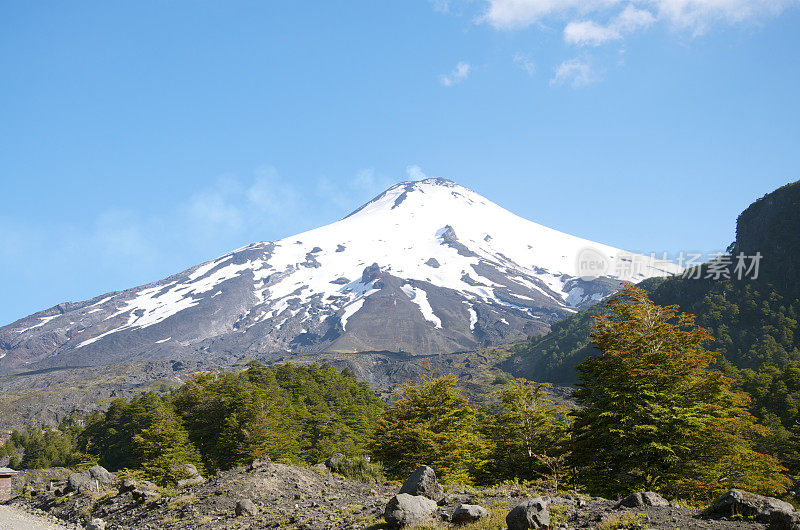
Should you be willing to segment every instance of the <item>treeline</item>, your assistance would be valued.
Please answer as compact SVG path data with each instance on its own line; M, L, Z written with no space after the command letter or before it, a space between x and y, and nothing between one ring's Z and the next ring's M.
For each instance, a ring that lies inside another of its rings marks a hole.
M73 467L81 463L98 463L110 470L137 469L156 482L163 482L170 467L188 462L207 472L226 470L265 457L296 464L315 463L332 454L361 455L372 436L382 404L365 383L358 382L349 370L339 372L327 365L267 367L252 361L246 370L237 373L201 374L192 378L172 395L161 396L151 392L127 400L115 399L105 413L77 414L64 421L56 430L31 426L21 432L15 431L0 449L0 456L11 455L10 466L16 468Z
M763 494L780 494L788 488L785 469L765 442L775 437L748 410L751 398L735 388L734 380L712 367L716 354L705 347L711 336L694 322L694 317L653 303L644 290L631 286L606 303L604 316L595 316L591 338L600 353L579 364L580 384L575 396L581 407L571 411L548 400L546 385L516 378L495 393L496 400L482 410L471 406L458 388L456 376L429 376L402 386L392 404L386 407L348 371L338 372L329 366L264 366L251 362L245 372L197 375L166 398L149 392L128 402L117 399L105 414L97 413L83 419L73 418L58 431L29 430L14 434L3 450L25 449L21 467L72 465L94 459L111 470L140 469L153 480L165 482L171 466L190 462L209 473L232 468L264 456L294 464L314 464L336 453L358 458L359 475L370 476L366 456L380 465L388 478L403 479L420 464L430 465L446 483L491 485L506 481L539 481L557 489L565 484L610 498L633 491L654 490L671 497L704 500L726 488L736 487ZM770 387L785 386L781 371L770 380ZM764 384L765 375L753 374L752 386ZM800 366L796 366L792 377L800 379Z

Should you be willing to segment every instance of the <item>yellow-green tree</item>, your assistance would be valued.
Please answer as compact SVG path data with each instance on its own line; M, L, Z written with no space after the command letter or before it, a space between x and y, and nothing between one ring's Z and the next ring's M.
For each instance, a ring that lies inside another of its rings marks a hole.
M371 447L373 456L382 462L388 475L398 479L404 478L420 465L427 465L433 468L443 482L467 484L473 483L485 462L487 443L480 431L475 410L467 405L467 399L458 391L456 377L451 374L437 379L425 374L419 382L409 382L400 389L398 399L379 418L374 440Z
M752 441L768 432L747 410L748 395L732 390L732 380L710 367L718 355L704 347L712 337L696 324L692 315L679 313L677 306L664 307L653 304L644 290L629 285L605 304L611 316L596 316L591 338L601 352L578 365L581 381L575 396L584 407L576 412L573 431L573 464L579 468L582 480L592 492L611 496L635 490L653 490L680 497L706 498L726 488L737 487L764 494L773 494L785 490L788 483L776 458L753 451Z
M162 482L171 467L183 464L194 464L202 472L201 458L198 452L189 439L188 434L180 419L171 407L166 403L152 411L149 425L133 437L132 442L133 452L138 462L138 467L143 470L146 477L153 481L158 483Z
M534 382L523 379L512 379L497 393L499 400L491 414L487 419L485 431L492 447L491 457L487 469L493 480L514 478L531 479L556 476L556 483L560 469L553 469L551 465L544 465L543 460L553 465L563 461L562 457L566 452L568 425L568 416L565 407L556 407L546 394L547 384Z

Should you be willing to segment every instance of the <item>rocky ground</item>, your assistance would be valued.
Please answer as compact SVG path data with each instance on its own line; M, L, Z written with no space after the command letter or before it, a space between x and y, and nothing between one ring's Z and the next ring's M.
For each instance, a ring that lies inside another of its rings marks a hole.
M165 528L236 529L261 528L335 529L370 529L389 528L383 516L400 489L400 484L364 484L335 477L322 465L304 468L265 461L218 474L203 483L170 489L156 488L148 483L87 472L66 479L70 471L61 469L21 473L15 482L16 497L9 502L9 506L55 517L67 523L94 528L160 529ZM462 527L476 529L505 528L508 511L531 498L539 497L547 512L550 528L656 528L673 529L794 528L793 522L757 522L743 509L726 507L722 512L736 517L702 516L697 510L666 503L662 506L649 505L646 499L628 503L631 507L620 506L619 502L574 494L527 490L522 487L440 490L438 506L421 495L405 495L405 500L424 501L432 511L408 526L419 530L453 527L449 520L460 505L478 505L486 510L485 517Z

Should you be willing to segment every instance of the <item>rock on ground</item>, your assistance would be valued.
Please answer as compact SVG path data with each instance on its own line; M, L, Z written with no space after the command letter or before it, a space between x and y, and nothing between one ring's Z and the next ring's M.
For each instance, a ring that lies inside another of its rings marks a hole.
M105 486L111 484L114 479L113 475L101 466L96 465L80 473L74 473L68 476L68 486L70 491L90 491L99 489L99 486Z
M638 492L630 495L620 501L619 506L632 508L648 506L669 506L669 502L656 492Z
M365 484L342 479L307 468L262 461L257 467L248 466L222 472L209 477L206 483L176 496L159 496L154 485L139 481L118 484L118 493L108 487L102 497L92 493L64 492L48 487L50 480L65 480L69 470L41 470L19 473L14 492L31 491L14 498L8 506L43 515L45 521L57 519L82 527L90 518L102 518L107 524L107 529L146 530L217 530L275 528L301 530L363 530L380 527L388 504L397 491L397 487L384 484ZM666 506L618 507L618 501L561 492L542 491L539 495L547 506L550 524L553 529L594 530L604 521L609 522L616 518L640 515L649 528L663 530L768 530L798 530L795 520L797 513L775 512L769 523L736 517L703 514L675 505ZM428 527L444 530L454 527L446 522L461 504L479 505L506 512L526 500L517 488L492 487L450 492L436 509L424 500L433 515L423 523ZM257 514L247 517L236 517L236 503L245 499L251 500L258 509ZM14 529L41 530L17 525Z
M236 516L253 516L257 514L258 510L256 506L251 499L245 499L244 500L238 501L235 508L235 512Z
M437 480L436 475L433 469L424 465L416 469L405 482L401 488L399 493L408 494L414 496L421 495L436 501L443 497L443 490Z
M465 524L475 522L484 517L488 517L489 513L486 509L479 505L467 504L460 504L455 510L452 515L450 521L455 524Z
M718 497L710 507L710 513L720 516L741 516L754 519L759 522L766 523L776 530L785 528L789 529L800 528L797 524L799 516L790 503L771 497L767 497L735 489L731 489Z
M547 505L549 500L544 497L536 497L525 501L513 508L508 514L506 518L506 522L508 526L508 530L524 530L542 528L549 528L550 524L550 517Z
M790 503L771 497L767 497L751 493L736 489L731 489L718 497L711 505L711 512L717 515L726 516L738 515L746 517L750 517L757 516L761 513L768 513L774 510L788 512L793 512L794 508Z
M398 527L419 523L430 520L437 507L436 502L422 495L411 495L407 493L400 493L392 498L387 505L385 510L384 517L389 526Z

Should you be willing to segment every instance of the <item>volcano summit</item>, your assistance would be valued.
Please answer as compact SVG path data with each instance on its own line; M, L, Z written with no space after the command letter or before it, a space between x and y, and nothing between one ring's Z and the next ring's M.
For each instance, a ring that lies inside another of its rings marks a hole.
M274 242L257 242L157 282L75 303L63 303L0 328L0 372L41 360L52 366L94 366L139 359L180 358L218 352L241 356L267 352L342 352L391 351L409 354L448 353L513 341L548 331L550 324L618 290L620 280L637 281L678 272L679 267L565 234L520 218L474 192L443 178L396 184L340 221ZM600 255L606 266L595 276L584 275L581 259L587 252L593 259Z

